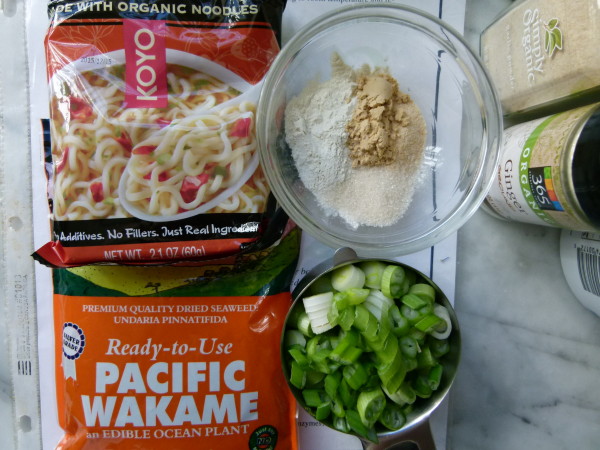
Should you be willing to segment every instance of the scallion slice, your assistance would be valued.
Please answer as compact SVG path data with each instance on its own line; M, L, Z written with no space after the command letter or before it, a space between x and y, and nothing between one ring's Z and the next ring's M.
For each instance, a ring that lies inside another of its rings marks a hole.
M382 275L386 267L386 264L380 261L372 260L374 261L366 261L361 263L360 266L365 274L365 286L369 288L376 289L381 289L381 283Z
M399 297L402 294L403 290L405 275L405 271L401 266L393 265L388 265L382 274L381 287L382 294L391 299Z
M377 421L383 410L386 403L385 396L380 388L367 391L362 391L359 395L357 401L357 410L362 421L365 426L370 427Z
M342 292L349 289L356 288L363 288L365 283L365 273L358 267L352 264L348 264L333 271L331 277L332 287L336 290Z
M401 428L406 422L406 418L401 408L397 405L393 403L386 403L385 407L382 412L378 420L383 426L390 430L397 430Z

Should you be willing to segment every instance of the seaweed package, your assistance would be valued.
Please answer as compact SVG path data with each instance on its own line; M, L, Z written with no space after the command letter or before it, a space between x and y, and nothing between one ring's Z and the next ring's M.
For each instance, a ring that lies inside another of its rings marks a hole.
M237 257L235 261L218 265L192 267L92 266L54 270L54 305L55 367L58 421L65 434L57 448L132 449L293 449L297 448L296 409L281 368L280 335L291 300L289 289L299 250L299 232L296 228L277 245L265 250Z
M33 255L39 262L55 267L70 267L92 263L151 264L189 260L209 260L266 247L280 237L287 218L277 206L260 166L255 131L257 102L263 77L280 49L280 29L285 0L214 0L198 2L191 0L85 0L49 0L48 9L50 20L45 40L50 117L42 121L46 158L52 239Z

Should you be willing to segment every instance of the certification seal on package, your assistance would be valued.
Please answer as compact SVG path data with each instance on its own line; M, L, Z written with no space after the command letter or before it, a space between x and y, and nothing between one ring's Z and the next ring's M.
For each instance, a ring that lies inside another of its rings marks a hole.
M80 357L84 350L85 344L85 335L82 329L76 324L69 322L63 324L62 339L63 360L62 362L65 379L71 378L76 380L76 375L75 360Z

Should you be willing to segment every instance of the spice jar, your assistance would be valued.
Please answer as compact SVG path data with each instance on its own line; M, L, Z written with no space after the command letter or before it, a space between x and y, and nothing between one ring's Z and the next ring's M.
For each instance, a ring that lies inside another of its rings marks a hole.
M501 218L582 231L600 231L600 104L594 104L509 127L504 132L500 159L492 185L483 204L484 209Z
M600 59L597 54L600 43L600 5L597 0L527 0L517 2L509 8L481 34L481 56L497 89L506 118L515 122L520 121L519 116L526 118L538 117L572 107L600 101Z

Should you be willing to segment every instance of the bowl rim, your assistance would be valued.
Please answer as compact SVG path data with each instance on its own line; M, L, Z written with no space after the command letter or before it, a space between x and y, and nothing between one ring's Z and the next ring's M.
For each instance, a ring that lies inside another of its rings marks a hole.
M287 41L273 62L264 79L257 106L257 138L260 161L274 196L289 216L303 229L322 243L334 248L351 246L361 256L398 256L413 253L429 247L442 240L458 230L479 208L493 182L493 172L499 161L503 127L503 115L498 95L487 70L480 59L461 34L452 26L428 12L407 5L366 3L358 5L343 6L323 14L306 24ZM484 84L476 90L482 122L481 152L475 176L470 181L462 202L446 217L421 235L408 238L399 243L384 243L365 240L360 242L348 240L314 220L313 215L302 209L294 199L294 195L281 186L278 178L283 178L269 151L266 140L270 123L262 117L276 117L269 102L271 96L290 62L306 43L333 26L353 21L362 22L377 18L398 22L410 23L411 16L421 20L418 24L421 29L424 24L437 27L460 45L460 49L468 58L474 70L467 73L470 78L476 73ZM481 95L485 91L486 99Z

